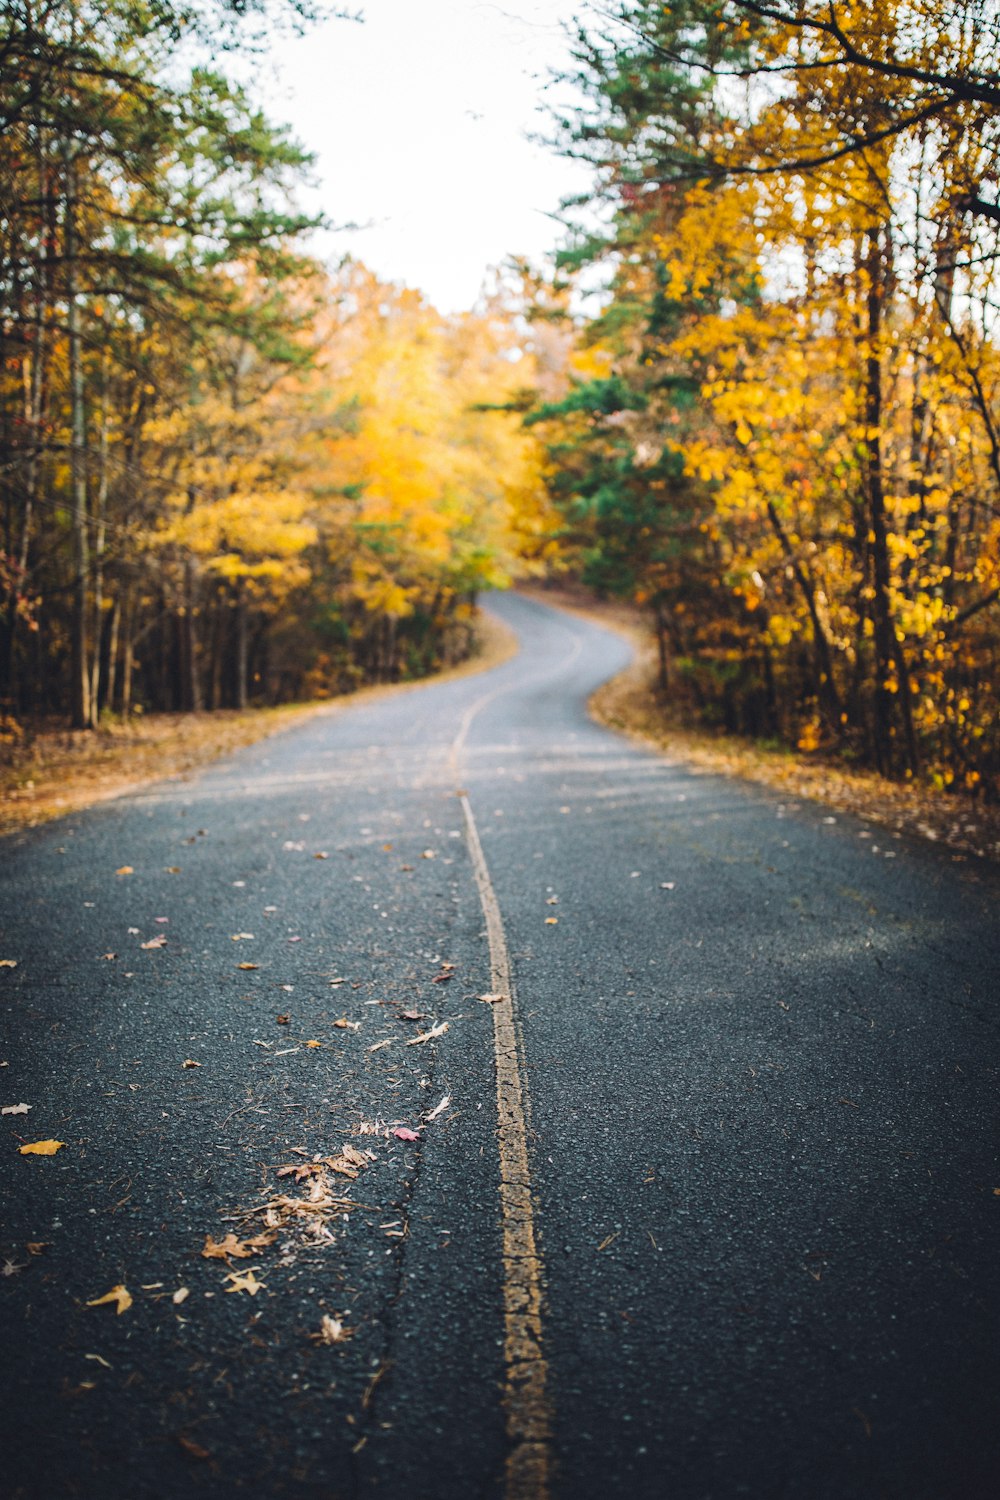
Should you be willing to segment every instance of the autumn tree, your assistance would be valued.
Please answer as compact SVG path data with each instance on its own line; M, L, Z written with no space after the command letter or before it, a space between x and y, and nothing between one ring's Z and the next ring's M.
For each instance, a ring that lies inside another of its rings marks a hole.
M295 268L290 246L308 222L292 208L288 192L306 164L301 150L270 126L245 93L203 63L184 72L175 55L178 42L199 23L196 10L123 3L93 7L74 0L51 0L50 4L7 7L0 42L7 64L0 93L0 113L6 121L0 164L9 194L0 255L0 328L5 354L2 398L6 605L0 695L18 694L16 642L27 622L50 631L46 656L65 659L68 705L74 725L92 725L98 712L108 539L126 540L135 510L152 503L163 482L139 475L138 433L180 365L193 369L192 309L200 326L267 334L221 269L252 260L257 276L278 282ZM112 368L115 352L138 359L131 372ZM31 601L41 596L52 603L42 619Z
M607 305L584 336L604 342L619 395L614 437L629 453L671 451L683 466L675 481L709 505L671 577L676 588L701 571L715 579L677 661L705 704L723 701L728 722L759 728L762 689L774 727L804 745L835 744L892 772L916 773L925 762L941 783L996 784L996 629L997 410L992 316L997 250L990 212L996 156L990 100L990 19L981 5L887 4L862 8L687 2L667 9L645 4L622 7L604 32L579 37L580 74L591 108L564 122L568 149L590 159L611 226L575 251L611 268ZM644 556L626 513L613 538L597 537L598 553ZM570 463L555 476L581 502ZM685 382L695 396L684 413L673 396Z

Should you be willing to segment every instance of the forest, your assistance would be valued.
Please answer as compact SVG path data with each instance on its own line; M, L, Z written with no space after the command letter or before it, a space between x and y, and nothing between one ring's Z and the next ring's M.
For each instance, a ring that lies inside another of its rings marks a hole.
M79 728L142 711L208 709L322 696L429 672L469 651L477 593L522 577L570 576L647 610L659 645L659 692L678 709L710 725L990 799L1000 797L1000 383L995 336L1000 263L1000 15L993 0L684 0L583 10L573 37L573 98L551 121L552 147L589 164L591 191L561 208L566 238L554 265L505 264L471 313L442 316L417 292L382 283L356 260L321 266L306 250L314 223L296 204L310 160L227 65L271 19L230 6L14 0L0 19L0 713L8 725L56 714Z

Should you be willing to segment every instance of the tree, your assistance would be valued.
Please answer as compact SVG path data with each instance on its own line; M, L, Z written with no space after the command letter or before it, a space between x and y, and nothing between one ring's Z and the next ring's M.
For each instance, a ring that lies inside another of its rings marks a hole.
M608 228L581 239L567 259L598 261L609 268L608 302L585 336L605 348L620 410L591 425L589 443L613 441L628 460L615 473L634 488L639 450L674 454L674 487L707 507L673 580L714 579L699 598L700 620L674 647L681 678L696 683L701 706L751 728L765 722L806 746L835 743L893 773L914 774L924 761L942 784L997 785L996 656L997 388L993 314L999 245L981 203L995 169L987 18L982 7L886 3L866 8L685 2L673 7L623 6L603 32L578 38L579 77L591 104L564 124L567 150L591 160ZM655 490L635 502L603 508L618 530L596 536L598 556L643 562L651 526L631 527ZM587 498L571 411L586 391L540 415L563 422L552 488ZM636 575L625 586L645 594Z

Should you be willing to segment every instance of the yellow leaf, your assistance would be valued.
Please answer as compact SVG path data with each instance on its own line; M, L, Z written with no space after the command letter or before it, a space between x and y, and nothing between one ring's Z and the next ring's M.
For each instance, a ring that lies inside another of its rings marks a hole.
M34 1154L44 1156L52 1156L67 1143L56 1140L50 1139L24 1145L19 1148L19 1154Z
M128 865L124 865L117 869L115 873L118 875L130 875L134 873L134 868Z
M133 1299L124 1285L118 1284L107 1293L96 1299L89 1300L86 1306L98 1306L108 1304L115 1304L117 1315L121 1314L133 1305Z
M309 1040L304 1043L306 1048L315 1049L320 1048L322 1044L316 1040Z
M266 1284L257 1281L253 1269L249 1269L244 1273L230 1273L225 1279L233 1284L225 1288L227 1293L235 1293L245 1291L252 1296L256 1295L259 1290L266 1288Z

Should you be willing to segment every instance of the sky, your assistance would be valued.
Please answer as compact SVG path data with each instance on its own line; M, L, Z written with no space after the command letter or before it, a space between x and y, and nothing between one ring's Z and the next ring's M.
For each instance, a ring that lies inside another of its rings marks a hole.
M303 38L276 41L268 58L264 103L271 120L289 123L296 137L316 155L320 187L306 202L338 225L358 225L323 238L318 249L326 259L351 254L381 277L421 289L442 313L460 312L474 305L489 267L516 253L537 261L556 246L563 232L553 217L562 198L587 187L587 171L527 137L550 132L546 108L548 73L568 59L564 24L587 8L581 0L359 0L365 23L331 21L309 27Z

